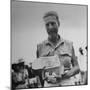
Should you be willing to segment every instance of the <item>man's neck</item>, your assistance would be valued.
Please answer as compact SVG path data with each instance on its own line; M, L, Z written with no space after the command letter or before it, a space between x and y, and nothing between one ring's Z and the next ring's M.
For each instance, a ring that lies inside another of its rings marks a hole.
M57 35L57 36L53 38L51 37L48 38L50 42L54 45L58 44L57 43L60 39L60 35Z

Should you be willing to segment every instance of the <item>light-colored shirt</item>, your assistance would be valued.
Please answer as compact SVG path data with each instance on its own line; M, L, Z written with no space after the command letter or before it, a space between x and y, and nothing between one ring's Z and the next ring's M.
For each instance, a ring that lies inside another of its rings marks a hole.
M44 57L58 55L59 57L60 62L64 65L64 70L67 71L65 70L70 70L73 66L74 65L73 62L74 59L71 58L75 58L74 50L73 45L73 43L67 40L65 40L62 38L61 37L56 45L54 45L48 40L46 40L41 43L37 45L37 57L39 58L40 57ZM69 82L72 86L74 84L70 83L72 80L70 78ZM64 82L66 81L67 84L66 85L68 85L68 81L69 80L64 80ZM64 86L65 84L66 83L64 83L62 82ZM47 84L46 87L48 86Z
M73 46L72 42L65 40L61 38L60 39L56 45L55 47L49 40L45 40L45 41L38 45L37 46L37 57L44 57L58 55L60 60L66 69L70 69L72 65L71 61L73 54L75 56L73 52L72 54L73 50Z

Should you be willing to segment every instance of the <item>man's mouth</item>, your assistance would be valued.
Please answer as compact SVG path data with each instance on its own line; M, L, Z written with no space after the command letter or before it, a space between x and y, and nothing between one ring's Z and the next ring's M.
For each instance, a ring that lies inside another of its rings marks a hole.
M50 32L47 33L53 34L57 33L57 30L55 28L48 31Z

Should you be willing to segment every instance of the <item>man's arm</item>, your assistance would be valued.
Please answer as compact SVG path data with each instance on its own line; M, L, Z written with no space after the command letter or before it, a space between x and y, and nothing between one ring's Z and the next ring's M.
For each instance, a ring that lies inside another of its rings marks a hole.
M75 75L79 73L80 70L79 67L77 59L75 55L74 48L72 46L72 60L71 58L72 65L72 69L63 75L63 78L70 78L70 77Z

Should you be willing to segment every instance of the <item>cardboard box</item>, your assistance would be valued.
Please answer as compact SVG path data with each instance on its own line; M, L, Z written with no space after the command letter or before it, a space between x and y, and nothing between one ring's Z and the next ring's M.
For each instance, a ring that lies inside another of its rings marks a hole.
M60 75L64 73L63 72L64 70L62 65L60 61L58 56L56 54L55 56L41 57L36 59L32 64L32 68L37 70L38 69L43 69L45 66L45 71L48 72L53 73L53 71L56 75Z

